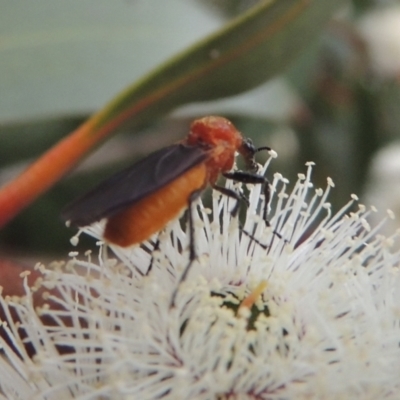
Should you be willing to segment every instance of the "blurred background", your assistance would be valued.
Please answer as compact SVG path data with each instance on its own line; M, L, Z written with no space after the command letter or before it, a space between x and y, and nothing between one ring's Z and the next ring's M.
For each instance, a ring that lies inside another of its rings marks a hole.
M222 100L188 105L180 108L139 131L132 132L128 126L84 160L72 173L0 231L0 257L26 262L38 259L45 261L61 255L72 249L69 239L75 232L65 227L59 216L62 208L69 202L111 173L152 151L184 137L193 118L207 114L220 114L230 118L245 135L252 138L257 146L268 145L278 152L279 158L270 166L269 177L278 170L294 184L298 173L305 171L304 162L315 161L314 178L315 186L325 188L327 175L337 184L330 198L335 211L348 201L352 193L358 194L364 204L374 204L383 214L375 216L378 221L389 207L400 217L400 37L400 1L352 0L338 11L321 35L275 78L243 94ZM0 186L14 177L44 151L70 132L127 86L171 56L218 29L258 1L252 0L77 0L20 0L0 0ZM93 240L82 240L82 248L93 247ZM389 231L398 226L398 221L386 225Z

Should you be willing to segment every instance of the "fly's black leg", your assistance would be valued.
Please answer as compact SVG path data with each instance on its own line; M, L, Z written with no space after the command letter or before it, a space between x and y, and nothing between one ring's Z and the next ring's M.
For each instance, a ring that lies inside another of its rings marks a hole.
M235 171L233 172L228 172L223 174L225 178L233 180L239 182L247 184L258 184L263 185L263 193L265 197L265 200L263 212L263 218L266 224L269 228L270 224L267 218L268 209L270 198L270 184L268 180L263 176L255 173L244 171Z
M238 213L240 205L240 201L243 200L248 204L248 200L240 193L235 192L234 190L217 185L212 185L213 189L218 191L222 194L235 200L236 200L236 203L231 212L232 217L236 217Z
M266 225L266 226L270 227L271 225L267 217L268 212L268 208L271 196L270 184L267 178L262 175L255 173L244 171L235 171L233 172L228 172L223 174L225 178L233 180L239 182L247 184L258 184L263 185L263 192L265 199L264 204L263 215L263 219ZM273 234L277 236L278 238L283 239L282 235L278 231L273 230ZM263 247L267 247L269 248L272 246L267 246L263 245ZM249 234L250 238L252 236Z
M151 271L153 266L154 260L154 252L158 251L160 247L160 241L159 234L152 250L151 259L149 266L145 275L147 276Z
M195 247L195 241L194 222L193 209L192 209L194 201L200 196L201 190L199 190L192 193L189 198L188 214L189 236L189 261L183 272L173 293L171 299L170 304L170 308L173 308L175 305L176 296L180 286L186 279L188 275L190 269L194 261L197 257Z
M249 205L249 201L248 200L242 193L238 193L233 190L223 187L217 185L213 185L213 188L223 194L236 200L236 203L234 207L231 212L232 217L236 217L238 213L240 205L241 200L245 201L247 205ZM245 230L243 228L239 222L239 227L240 231L250 238L250 239L254 241L263 248L267 250L267 246L263 244L258 240L251 234ZM231 179L235 180L234 178Z
M188 213L189 231L189 257L190 263L189 263L181 277L181 281L185 281L189 268L190 264L193 262L196 257L195 243L194 224L194 220L193 211L192 207L195 200L198 196L198 195L197 191L190 196L189 203Z

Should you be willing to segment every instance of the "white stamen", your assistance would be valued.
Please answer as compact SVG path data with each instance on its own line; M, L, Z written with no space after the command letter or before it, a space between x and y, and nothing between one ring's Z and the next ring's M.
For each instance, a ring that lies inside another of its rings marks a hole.
M234 201L217 193L212 197L212 212L199 201L194 208L196 258L185 281L179 285L180 276L187 264L189 239L184 225L179 220L171 221L164 230L140 245L125 249L102 242L103 221L83 230L97 239L99 248L98 262L93 262L89 251L81 261L77 252L70 252L67 263L54 262L50 267L36 266L43 275L32 288L28 284L27 274L23 273L24 298L0 296L0 304L6 320L1 322L0 394L5 398L88 399L92 398L191 399L241 398L302 399L397 399L400 388L398 376L400 357L400 251L391 251L400 231L387 238L378 234L385 221L373 227L368 221L369 211L364 205L354 208L355 195L334 217L327 197L334 183L329 179L326 190L312 188L311 176L313 163L307 163L306 174L301 174L293 189L288 191L288 181L279 174L275 174L271 184L272 201L268 216L270 228L263 219L264 199L259 184L242 188L230 182L228 187L248 193L249 203L242 231L237 218L230 216ZM45 303L36 308L35 293L40 287ZM246 306L239 307L251 293L257 293ZM263 280L267 283L262 292L253 292ZM171 296L177 289L174 307L170 307ZM24 343L36 354L32 359ZM158 237L159 249L153 250ZM267 165L258 173L265 173Z

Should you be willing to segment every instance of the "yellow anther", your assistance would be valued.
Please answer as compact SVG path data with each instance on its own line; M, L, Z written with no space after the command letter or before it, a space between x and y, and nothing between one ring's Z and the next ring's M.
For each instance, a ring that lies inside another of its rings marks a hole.
M267 286L267 282L266 280L262 280L257 286L241 303L238 311L243 308L245 307L249 309L251 309L255 302L256 302L258 298L265 289Z

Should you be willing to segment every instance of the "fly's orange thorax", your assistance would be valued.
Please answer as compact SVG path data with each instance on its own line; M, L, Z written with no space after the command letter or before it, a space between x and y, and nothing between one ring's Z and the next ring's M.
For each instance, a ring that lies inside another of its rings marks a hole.
M220 173L230 171L233 166L235 158L235 154L241 146L243 141L242 136L230 121L222 117L216 116L209 116L194 121L191 126L190 132L186 142L188 144L202 147L209 153L209 157L206 163L209 174L209 179L210 183L215 183Z

